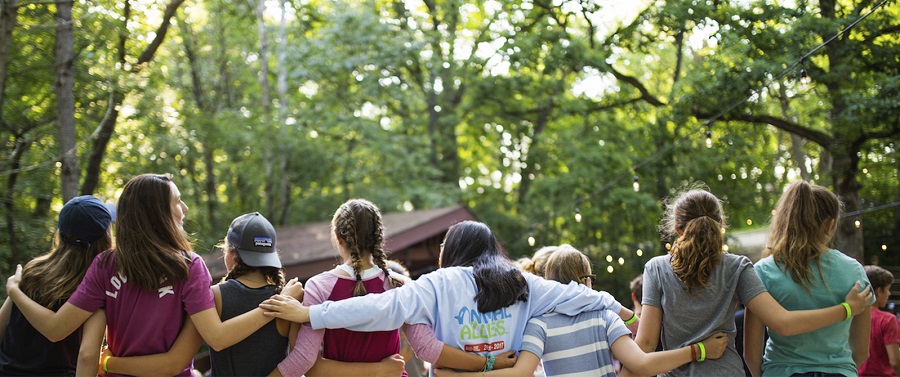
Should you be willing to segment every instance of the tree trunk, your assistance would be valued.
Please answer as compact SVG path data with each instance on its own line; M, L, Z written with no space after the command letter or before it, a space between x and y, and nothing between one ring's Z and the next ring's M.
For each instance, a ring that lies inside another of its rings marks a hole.
M288 222L291 194L289 164L290 159L289 155L287 127L289 127L286 123L288 115L288 93L287 79L288 73L286 65L287 37L286 0L280 0L280 10L281 14L279 28L279 49L276 61L278 76L277 85L279 110L278 108L279 120L281 126L279 132L282 138L280 145L281 152L279 156L281 160L280 169L280 183L279 187L280 195L280 215L277 219L277 224L284 225Z
M73 90L74 81L72 69L73 63L73 41L72 2L64 1L56 3L55 88L57 100L56 113L59 137L58 144L61 166L60 177L61 189L63 204L77 195L80 177L77 158Z
M21 164L21 159L24 153L31 145L31 141L23 138L20 135L15 137L13 151L9 158L10 163L9 165L12 173L7 176L7 188L3 202L5 210L6 229L9 237L9 247L11 254L11 260L14 264L22 262L23 251L20 246L16 236L17 234L15 227L16 220L14 203L15 197L15 187L18 176L16 170L20 168Z
M8 54L12 38L12 32L17 23L17 18L18 0L0 0L0 30L0 121L3 117L2 110L5 98L5 84L7 77Z
M534 131L532 135L532 141L528 148L528 152L524 159L525 167L522 171L522 175L519 188L518 204L523 206L526 202L526 198L529 191L532 181L529 177L535 170L533 166L535 165L528 156L536 152L536 148L539 142L542 133L548 122L550 114L555 107L551 98L548 102L547 107L543 107L539 109L537 121L535 123Z
M108 112L108 116L105 116L100 125L100 130L93 142L86 169L85 176L80 189L82 195L89 195L94 193L99 183L99 178L103 160L107 146L114 132L120 105L124 102L125 94L120 88L113 88L111 107Z

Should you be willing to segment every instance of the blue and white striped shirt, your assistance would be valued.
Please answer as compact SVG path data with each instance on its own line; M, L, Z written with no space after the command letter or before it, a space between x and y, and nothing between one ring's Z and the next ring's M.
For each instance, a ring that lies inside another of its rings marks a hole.
M616 377L610 347L620 336L628 336L632 333L627 329L617 313L607 310L597 310L582 313L575 316L571 316L555 313L549 313L542 316L530 319L526 327L521 350L530 352L542 358L546 375L571 377L578 376L595 376Z

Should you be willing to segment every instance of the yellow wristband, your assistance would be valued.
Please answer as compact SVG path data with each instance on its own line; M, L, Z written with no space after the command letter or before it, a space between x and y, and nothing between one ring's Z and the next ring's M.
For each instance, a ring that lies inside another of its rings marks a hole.
M847 302L846 301L841 303L841 305L844 306L844 307L846 311L846 316L845 320L848 320L852 318L852 312L851 308Z
M700 356L698 360L696 361L700 362L704 361L706 357L706 352L705 347L702 342L698 342L697 344L698 344L700 351Z
M626 326L631 324L635 322L637 319L636 314L633 314L633 315L631 318L624 322L624 323Z
M111 357L112 356L105 356L102 364L103 370L105 374L109 374L108 366L108 362Z

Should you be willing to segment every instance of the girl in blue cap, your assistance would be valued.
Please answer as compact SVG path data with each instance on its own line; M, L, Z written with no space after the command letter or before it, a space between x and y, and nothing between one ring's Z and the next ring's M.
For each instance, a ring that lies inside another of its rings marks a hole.
M67 202L60 212L58 222L58 232L54 238L51 250L27 263L21 272L22 278L20 288L29 297L41 305L52 310L57 310L66 302L78 286L95 256L113 246L109 231L112 215L107 206L94 196L79 196ZM78 330L58 342L52 342L39 333L26 319L15 304L8 297L0 312L0 323L6 324L0 328L0 375L75 375L76 366L87 372L96 370L96 361L99 357L99 347L87 347L78 358L83 330ZM102 337L105 326L105 317L101 311L90 317L84 327L85 339Z

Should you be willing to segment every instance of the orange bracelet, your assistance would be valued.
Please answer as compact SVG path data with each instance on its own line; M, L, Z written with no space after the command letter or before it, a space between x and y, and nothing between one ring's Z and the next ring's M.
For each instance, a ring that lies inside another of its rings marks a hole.
M693 343L691 345L690 343L691 353L691 360L692 362L697 360L696 351L696 349L697 345Z

